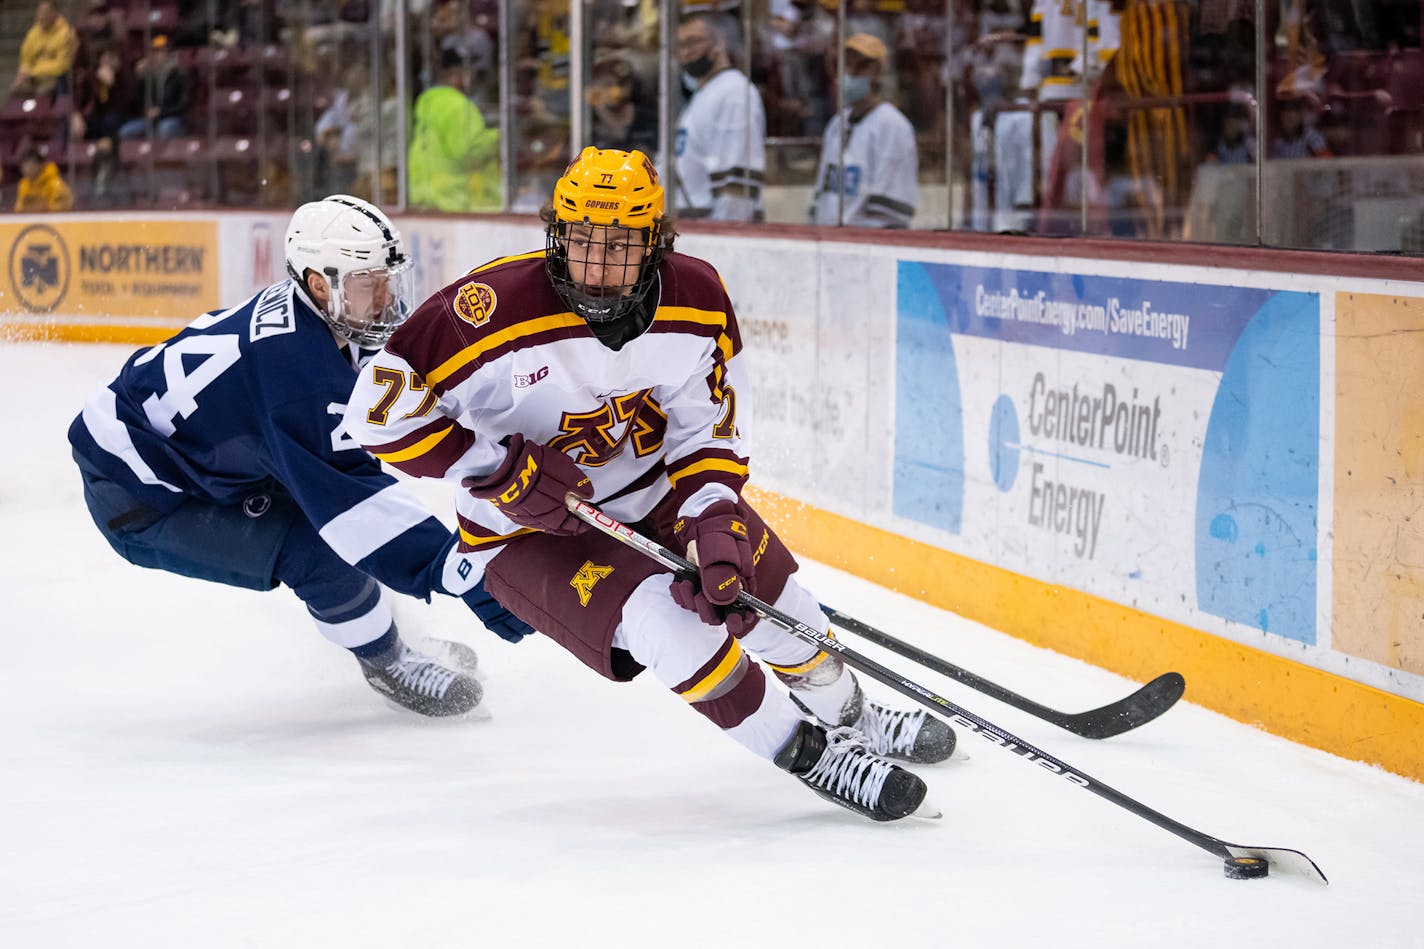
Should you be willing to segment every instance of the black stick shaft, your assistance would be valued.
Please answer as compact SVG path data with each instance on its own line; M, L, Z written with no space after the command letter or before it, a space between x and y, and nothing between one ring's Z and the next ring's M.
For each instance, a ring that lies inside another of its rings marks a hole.
M1119 701L1081 713L1066 713L1041 704L939 657L924 651L873 626L822 603L821 609L837 626L940 674L944 675L997 700L1083 737L1101 739L1121 734L1156 718L1169 709L1184 693L1185 681L1178 673L1166 673Z
M780 611L744 591L738 595L738 604L753 610L803 641L835 654L852 667L947 718L952 723L968 729L1049 772L1124 809L1215 856L1226 858L1241 848L1187 826L1147 806L1011 734L988 721L849 648L836 639ZM639 533L570 493L565 502L580 519L679 574L696 576L697 566L678 554ZM1278 852L1269 848L1257 848L1259 852Z

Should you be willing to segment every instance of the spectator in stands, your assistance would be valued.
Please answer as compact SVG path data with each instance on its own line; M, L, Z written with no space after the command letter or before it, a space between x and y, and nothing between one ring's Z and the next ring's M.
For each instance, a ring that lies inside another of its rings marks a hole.
M1358 145L1354 135L1354 131L1344 111L1340 109L1327 109L1320 117L1319 127L1330 155L1337 156L1359 154Z
M458 51L448 49L441 54L442 69L437 84L423 92L414 103L408 165L410 202L416 206L449 212L490 211L501 208L499 145L499 130L487 127L480 110L466 95L472 80L470 65Z
M73 141L83 140L95 143L94 197L102 203L109 198L116 182L118 134L123 125L134 118L138 111L133 94L134 82L123 66L118 50L110 47L99 52L95 66L81 76L71 117L71 136Z
M110 6L107 0L91 0L75 25L79 48L75 64L76 72L87 72L95 69L104 50L113 49L119 52L121 61L130 58L137 59L137 55L130 57L124 55L129 36L122 9ZM134 50L135 55L141 51Z
M1026 168L1028 163L1017 163L1001 170L998 165L1000 143L997 139L1001 109L1014 108L1023 70L1023 38L1017 31L1024 17L1016 11L987 6L980 14L979 39L967 47L961 58L967 81L978 101L970 116L971 175L969 224L973 230L997 230L1019 227L1022 219L1015 213L1015 205L1024 196L1025 184L1011 172L1016 168Z
M277 14L278 0L227 0L215 3L210 0L177 0L178 19L169 36L170 46L178 49L207 46L230 49L246 45L277 42L282 21ZM313 20L318 18L321 5L313 4L309 11ZM290 15L296 15L299 11L293 8Z
M612 54L598 58L593 67L587 96L592 109L592 143L600 149L640 150L648 154L655 154L658 146L657 101L655 92L651 94L644 87L631 62L622 55Z
M842 96L846 109L831 120L823 136L815 196L809 217L812 224L891 228L908 228L915 212L918 166L914 129L905 115L884 98L882 84L889 60L887 44L873 35L862 33L851 36L845 43L845 74L842 81ZM846 136L842 153L842 128Z
M783 137L802 137L807 135L807 125L814 96L824 97L825 76L808 74L805 58L798 54L796 33L801 14L789 0L774 0L767 21L760 29L753 78L763 93L768 135Z
M331 104L318 118L314 128L316 142L315 169L315 191L320 194L353 193L358 161L362 149L371 147L370 143L363 144L360 135L361 117L370 106L370 74L366 59L352 59L345 72L343 86L335 92Z
M897 17L896 56L902 93L901 100L906 112L919 131L937 140L943 140L945 115L944 53L945 39L949 26L942 3L937 0L906 0L904 11Z
M474 96L495 73L497 52L494 40L488 31L471 18L467 4L461 0L446 0L434 8L431 14L431 31L437 47L437 57L447 51L453 51L468 63L471 73L471 82L467 92Z
M852 36L861 33L870 35L880 40L888 46L892 38L891 31L882 15L875 10L876 0L850 0L846 20L847 33Z
M1252 129L1252 117L1250 109L1243 104L1237 103L1230 105L1223 120L1220 137L1214 151L1207 156L1209 161L1215 161L1224 164L1245 164L1254 163L1257 159L1257 141Z
M238 0L234 2L215 4L217 16L209 36L209 43L216 47L233 48L248 44L270 43L277 41L281 24L276 12L276 0ZM196 5L208 10L205 0L200 0Z
M21 158L21 178L18 184L15 211L25 213L56 212L71 210L73 204L73 195L68 185L63 181L58 168L54 162L46 160L37 149L31 148Z
M393 194L397 191L396 174L397 159L405 143L401 131L400 109L395 93L395 70L383 69L380 76L381 96L379 111L374 105L368 60L360 55L349 59L342 87L335 92L331 105L319 116L314 128L316 143L313 189L320 194L345 193L368 199L373 195L378 179L383 194Z
M177 0L178 21L169 35L169 41L174 48L191 48L209 45L218 46L226 45L214 34L219 33L218 11L206 0Z
M186 129L186 113L191 102L192 90L191 79L172 54L166 34L153 36L149 55L137 63L138 85L138 100L142 108L142 115L125 123L119 130L119 138L124 139L141 138L151 133L159 140L182 136Z
M815 0L789 0L796 16L789 55L794 70L808 89L801 110L804 116L803 125L798 134L806 136L820 135L836 107L831 82L834 72L834 40L836 25L834 18Z
M765 166L765 115L760 93L743 73L734 67L729 51L732 24L724 14L697 14L683 20L677 27L676 52L686 79L695 85L695 91L678 116L674 152L677 209L683 217L736 221L761 220L764 210L762 191Z
M31 96L53 92L57 94L69 91L69 74L74 62L78 44L75 31L66 19L59 14L54 3L49 0L41 0L36 9L35 20L22 41L16 73L10 89L12 95Z
M516 61L513 89L513 125L516 131L516 142L510 210L514 213L537 214L570 160L570 127L567 110L549 107L550 98L541 81L541 66L537 57L529 56Z
M1317 157L1330 157L1332 153L1324 137L1314 124L1309 101L1302 96L1291 96L1279 100L1279 129L1271 143L1269 158L1277 159L1299 159Z

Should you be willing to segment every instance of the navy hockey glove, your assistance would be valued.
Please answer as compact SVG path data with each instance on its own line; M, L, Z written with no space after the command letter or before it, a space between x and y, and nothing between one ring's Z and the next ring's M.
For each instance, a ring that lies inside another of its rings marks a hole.
M719 501L713 503L698 516L680 518L674 525L674 532L686 551L687 558L698 564L697 578L676 578L671 587L673 598L683 608L697 613L704 623L711 625L725 625L734 636L741 636L755 624L756 615L740 609L730 609L741 591L754 595L756 591L755 560L749 537L743 502Z
M515 433L509 440L507 456L499 468L485 478L465 478L461 483L474 497L491 501L503 514L518 525L556 535L575 535L590 527L569 511L564 498L571 491L585 500L593 494L590 480L568 456L536 442L526 441L522 434Z
M485 590L483 579L460 597L489 630L508 642L516 643L534 631L531 627L509 611Z

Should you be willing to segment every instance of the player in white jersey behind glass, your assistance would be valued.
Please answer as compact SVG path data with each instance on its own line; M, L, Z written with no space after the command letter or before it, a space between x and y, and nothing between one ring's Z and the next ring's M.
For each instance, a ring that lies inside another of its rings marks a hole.
M333 195L298 208L285 235L288 278L229 308L203 315L170 339L132 355L115 379L95 392L68 430L91 516L114 551L137 565L255 590L287 585L301 598L323 636L354 653L370 686L403 707L430 716L458 715L476 707L482 696L474 651L462 643L433 641L430 653L410 647L399 635L381 585L427 600L434 591L461 597L492 631L512 642L531 631L484 592L478 573L456 547L457 536L431 515L341 428L341 414L360 365L408 316L412 264L399 231L379 209L355 197Z
M882 756L934 763L950 756L956 738L947 724L920 711L900 712L870 700L840 659L732 607L742 588L825 631L827 624L815 597L795 582L796 561L741 495L748 473L753 395L736 318L720 278L710 263L673 252L675 231L664 215L664 189L643 153L588 148L564 171L545 210L546 248L480 266L421 305L363 371L347 411L347 426L361 444L411 475L459 480L468 490L457 503L463 546L494 597L597 673L625 682L645 669L742 746L798 776L823 797L875 820L898 820L922 808L926 787L918 777ZM564 503L571 491L700 563L699 578L683 580L574 517ZM766 676L758 659L770 666L790 694Z
M764 216L763 190L765 167L765 113L760 93L745 75L733 65L730 53L735 22L724 15L696 14L679 23L677 31L677 53L686 80L697 88L678 116L674 142L675 206L682 217L745 222L760 221Z
M918 159L913 127L907 117L883 96L884 73L888 62L888 49L882 40L867 33L853 34L845 43L845 75L842 81L842 96L846 107L830 121L824 133L810 219L812 224L889 228L908 228L914 215L917 199ZM842 153L842 130L847 129Z

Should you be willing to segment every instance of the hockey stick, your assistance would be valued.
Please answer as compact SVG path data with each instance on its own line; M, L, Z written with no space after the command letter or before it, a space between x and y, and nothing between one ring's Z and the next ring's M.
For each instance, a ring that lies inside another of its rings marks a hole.
M1307 855L1294 849L1248 846L1229 843L1187 826L1139 802L1007 732L997 726L845 646L842 642L780 611L744 591L738 595L737 604L750 609L800 639L827 652L833 652L848 665L921 704L960 727L968 729L1078 787L1088 791L1144 819L1207 852L1225 860L1228 877L1250 873L1258 877L1266 867L1277 867L1323 884L1329 881ZM697 566L668 548L644 536L570 493L565 503L578 518L680 575L696 576Z
M822 603L821 609L837 626L936 672L960 682L999 701L1086 738L1103 739L1122 734L1154 719L1169 709L1184 694L1185 680L1178 672L1164 673L1125 698L1098 708L1078 713L1067 713L1042 705L899 639Z

